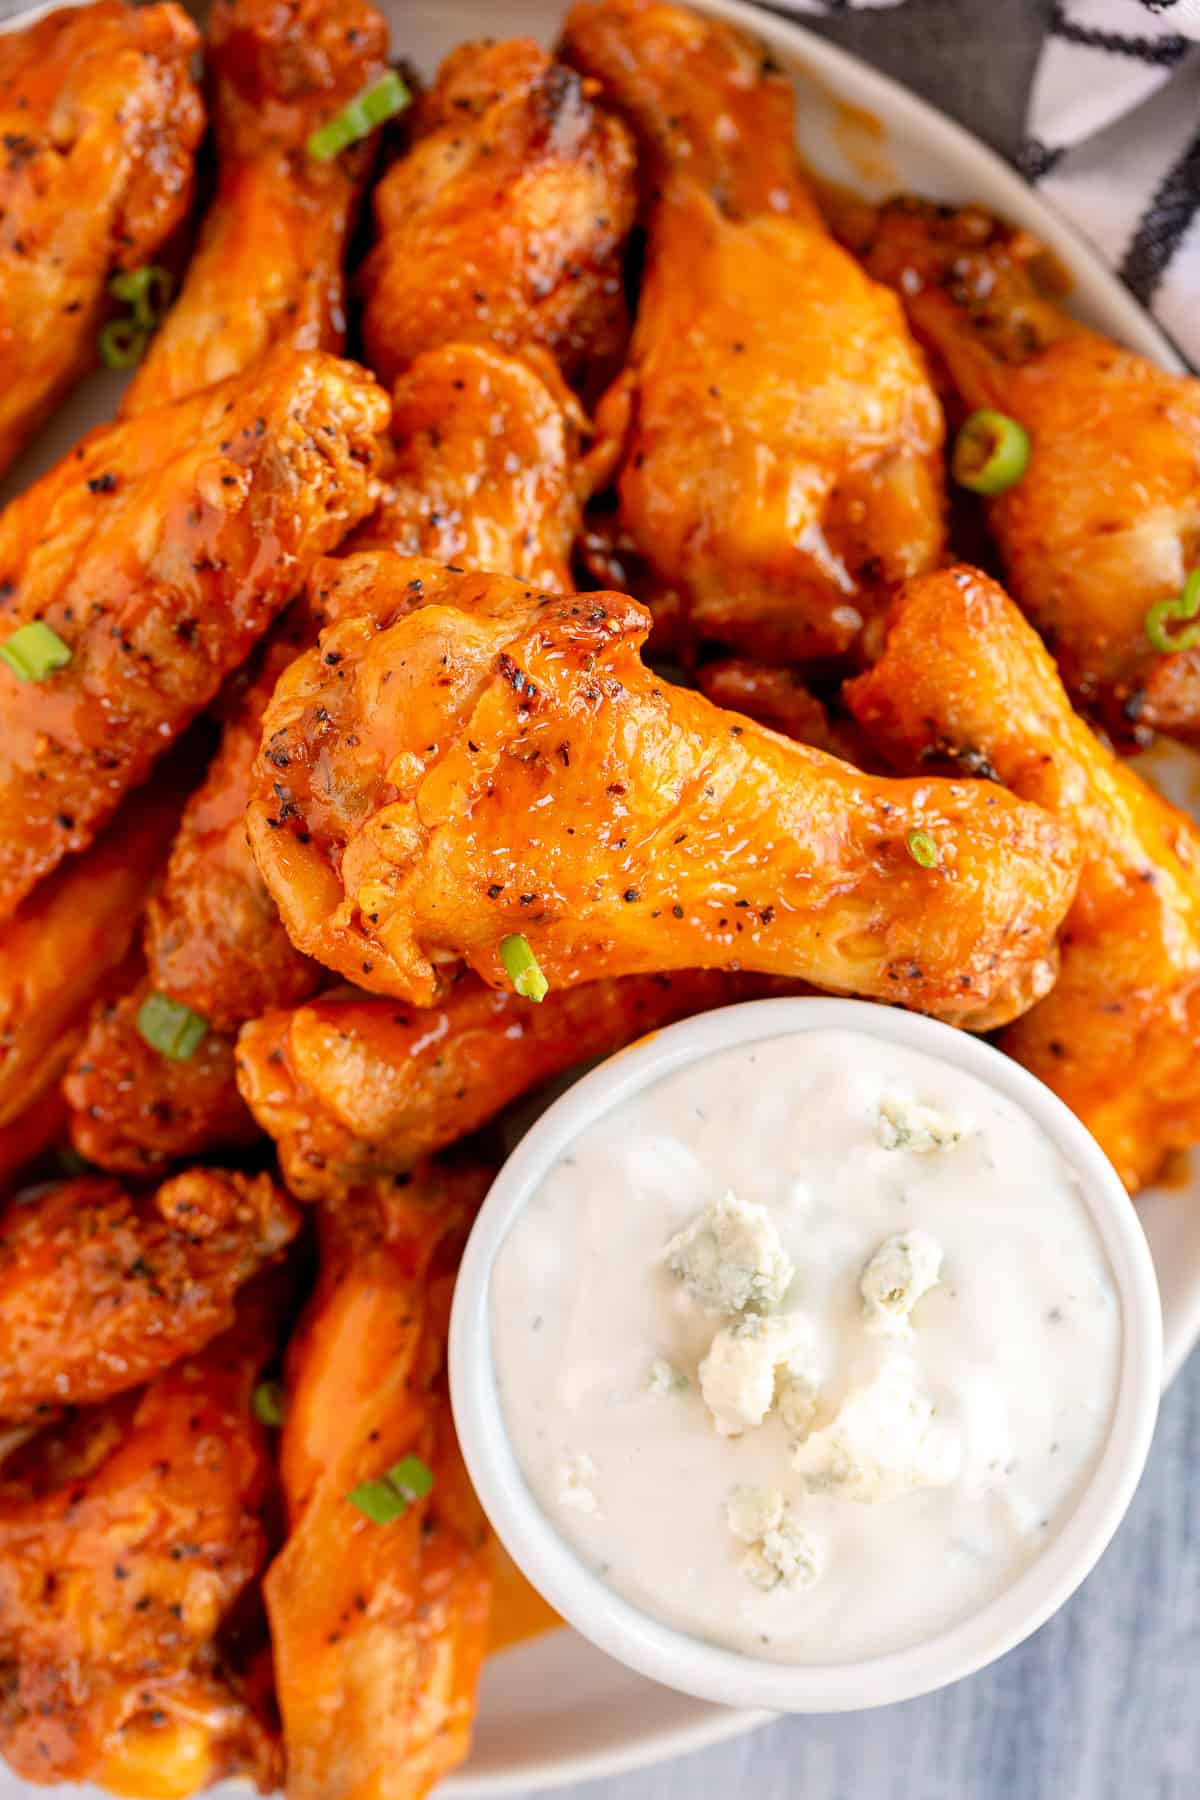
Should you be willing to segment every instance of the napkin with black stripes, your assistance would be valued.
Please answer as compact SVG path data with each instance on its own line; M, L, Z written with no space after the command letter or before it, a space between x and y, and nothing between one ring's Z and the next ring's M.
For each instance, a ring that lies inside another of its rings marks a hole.
M1058 0L1053 6L1030 94L1020 165L1023 173L1091 239L1192 362L1200 368L1200 0ZM779 9L817 14L902 4L904 0L770 0Z

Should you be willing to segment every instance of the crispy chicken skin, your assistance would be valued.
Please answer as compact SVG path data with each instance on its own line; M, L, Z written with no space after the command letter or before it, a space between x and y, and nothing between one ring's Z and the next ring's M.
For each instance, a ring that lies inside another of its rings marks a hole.
M378 140L361 143L326 163L309 156L306 145L310 134L380 75L386 63L387 25L368 0L216 0L209 14L207 47L219 172L216 192L182 290L125 397L122 412L129 417L185 396L245 369L272 344L340 352L346 335L344 253Z
M127 801L107 831L83 854L66 862L0 924L0 1127L11 1123L66 1066L94 999L127 984L126 962L137 932L142 906L162 865L163 847L180 813L179 764L175 764Z
M86 847L122 797L242 660L321 554L375 505L377 438L389 419L386 397L360 368L325 355L283 350L263 359L254 374L208 390L195 398L92 433L65 461L13 503L0 520L0 633L42 618L71 650L71 663L36 683L21 683L7 667L0 668L0 918L68 853Z
M290 1242L300 1225L297 1211L269 1178L196 1168L171 1178L152 1195L134 1198L114 1179L92 1175L29 1190L0 1213L0 1421L21 1422L50 1407L95 1403L148 1381L181 1357L194 1353L232 1324L236 1291Z
M1060 978L1050 994L1002 1035L1000 1045L1056 1091L1098 1139L1132 1192L1153 1178L1167 1152L1200 1141L1200 831L1097 739L1071 707L1048 654L1002 589L980 573L960 566L908 584L896 599L881 660L846 690L856 716L900 767L951 766L988 774L1073 828L1085 850L1077 897L1062 930Z
M466 1756L487 1632L491 1584L490 1534L465 1475L455 1438L443 1368L450 1290L462 1238L491 1178L487 1170L426 1168L407 1188L383 1183L322 1216L322 1260L317 1288L287 1357L288 1405L280 1458L290 1531L265 1583L284 1731L289 1800L417 1800ZM347 1498L352 1489L414 1454L433 1472L433 1491L388 1524L372 1523Z
M166 240L186 216L192 199L194 154L204 130L204 108L189 70L200 36L182 9L170 3L137 8L117 0L99 0L99 4L56 11L32 25L0 35L0 340L5 376L0 397L0 470L8 464L76 379L95 362L98 333L110 306L106 287L112 273L152 263Z
M116 1792L179 1800L225 1775L243 1774L269 1790L282 1773L277 1746L250 1704L230 1665L225 1635L269 1553L263 1515L273 1503L274 1477L264 1431L251 1415L251 1390L278 1341L278 1306L270 1284L255 1283L232 1329L137 1392L76 1413L10 1455L0 1477L0 1661L6 1673L0 1700L0 1749L17 1775L34 1782L91 1781Z
M555 597L519 583L376 553L320 565L316 588L343 588L319 645L285 671L268 709L247 824L253 850L294 942L363 987L426 1006L438 1002L464 961L495 986L508 986L498 947L508 933L525 933L554 988L612 975L702 967L746 968L909 1005L976 1028L1016 1017L1052 983L1055 931L1073 895L1078 860L1071 830L988 784L876 781L822 753L791 743L658 678L639 660L651 615L621 594ZM920 868L906 846L916 828L941 846L937 868Z
M669 975L639 975L552 991L540 1006L466 976L435 1009L405 1009L392 1000L341 988L294 1009L273 1012L244 1026L238 1041L238 1083L260 1126L275 1140L289 1191L302 1200L334 1199L348 1186L409 1169L419 1160L465 1137L498 1114L510 1101L586 1059L607 1055L645 1033L713 1006L794 989L766 978L715 971L684 971Z
M565 53L635 125L651 173L645 273L628 368L601 405L596 424L619 468L619 522L689 633L772 659L798 661L844 654L887 583L936 565L943 545L942 413L895 297L870 280L830 236L802 182L794 149L793 90L752 41L729 26L653 0L583 0L567 17Z
M183 1158L242 1147L256 1138L254 1123L236 1088L233 1038L211 1030L189 1058L177 1061L161 1054L142 1037L137 1027L137 1014L152 987L144 978L127 992L96 1004L83 1040L70 1061L63 1085L71 1110L69 1122L70 1140L81 1156L101 1169L133 1175L154 1173Z
M1185 736L1200 734L1200 650L1159 653L1145 635L1145 617L1152 604L1179 593L1190 570L1200 566L1200 381L1166 372L1079 324L1064 312L1040 245L975 206L959 211L903 197L879 210L848 208L841 229L871 272L903 293L914 332L929 347L961 409L995 408L1019 420L1031 434L1032 454L1025 477L987 509L1013 595L1045 638L1076 701L1102 718L1115 737L1131 738L1154 727Z
M395 451L387 494L376 513L351 536L346 551L383 548L521 577L563 592L572 587L571 548L580 530L585 485L581 455L585 416L548 356L531 349L520 359L486 344L447 344L420 356L397 382L393 394L392 435Z
M422 352L450 340L488 342L509 351L538 346L550 352L570 378L613 369L627 330L620 258L635 210L634 155L626 128L595 104L593 85L551 59L530 39L463 44L446 59L436 84L419 104L414 147L388 171L374 193L377 239L362 271L364 343L368 362L388 385Z

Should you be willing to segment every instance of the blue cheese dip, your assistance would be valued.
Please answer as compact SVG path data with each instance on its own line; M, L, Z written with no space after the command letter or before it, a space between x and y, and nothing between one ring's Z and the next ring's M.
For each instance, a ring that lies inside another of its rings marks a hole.
M550 1169L502 1244L491 1282L491 1331L503 1416L518 1461L537 1502L587 1565L630 1602L665 1623L720 1646L788 1664L849 1662L927 1641L997 1596L1035 1559L1068 1514L1104 1446L1117 1394L1123 1321L1110 1270L1073 1172L1034 1120L1012 1102L948 1063L862 1034L826 1029L728 1047L667 1076L592 1123Z

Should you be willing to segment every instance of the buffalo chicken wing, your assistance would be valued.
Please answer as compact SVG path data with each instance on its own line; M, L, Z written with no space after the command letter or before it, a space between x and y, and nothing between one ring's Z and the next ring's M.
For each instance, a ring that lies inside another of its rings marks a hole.
M234 1654L233 1629L270 1551L267 1518L274 1506L274 1477L264 1429L252 1416L251 1397L260 1373L277 1351L280 1297L270 1276L247 1292L232 1328L137 1392L74 1413L9 1456L0 1477L0 1749L17 1775L38 1783L93 1781L116 1792L180 1800L226 1775L247 1776L268 1791L282 1774L276 1739L250 1700Z
M987 776L1045 808L1074 830L1085 852L1077 898L1063 926L1059 980L1050 994L1002 1035L1001 1046L1061 1095L1097 1138L1132 1191L1153 1178L1167 1152L1200 1141L1200 831L1098 740L1072 709L1048 654L1001 588L980 573L960 567L908 584L897 598L880 662L847 689L856 716L901 768L956 767Z
M134 1198L112 1179L91 1175L29 1190L0 1213L0 1421L16 1423L54 1406L94 1403L143 1383L180 1358L197 1351L232 1323L236 1290L286 1246L299 1228L296 1211L266 1175L251 1177L198 1168L173 1177L151 1197Z
M1200 650L1154 643L1146 631L1150 609L1180 593L1190 572L1200 566L1200 380L1168 373L1085 327L1065 313L1048 259L1034 241L975 207L960 211L901 198L880 210L848 209L841 228L872 272L902 293L915 333L929 348L961 410L996 409L1016 419L1030 435L1031 453L1025 476L986 507L1013 595L1049 644L1072 695L1117 737L1134 738L1153 727L1191 737L1200 734Z
M321 565L314 584L344 590L318 645L286 670L267 709L247 828L257 860L294 942L359 985L424 1006L437 1002L464 961L495 986L508 985L499 952L505 936L525 934L553 987L614 975L702 967L747 968L906 1004L963 1024L992 1025L1024 1011L1054 980L1054 933L1074 893L1078 857L1070 829L988 784L878 781L658 679L639 659L651 617L638 603L614 593L561 598L519 583L376 553ZM920 867L909 845L915 831L940 847L935 868Z
M375 505L377 440L388 419L387 399L362 370L321 353L280 351L261 362L256 371L183 402L92 433L73 454L9 507L0 522L0 634L39 619L62 640L71 660L36 682L20 681L8 666L0 667L0 918L70 851L85 848L125 793L239 664L322 552L330 549Z
M646 154L651 182L645 273L628 369L602 404L597 423L619 468L620 524L671 607L674 628L781 661L840 656L850 648L887 583L936 565L943 543L942 414L896 297L870 280L830 236L801 180L794 144L792 86L738 30L655 0L583 0L567 18L566 53L634 124Z
M346 326L344 263L348 238L371 163L375 142L360 144L325 162L308 153L309 136L382 72L387 45L387 25L367 0L290 0L216 0L208 16L208 52L219 175L218 188L187 272L185 285L126 395L122 411L127 417L184 397L244 369L273 344L341 352Z
M406 1188L384 1183L321 1215L322 1257L317 1290L287 1353L288 1403L280 1457L290 1534L266 1581L291 1800L418 1800L467 1754L488 1627L492 1562L487 1527L461 1464L443 1371L450 1290L463 1237L491 1179L487 1170L428 1168ZM417 1458L432 1477L432 1487L385 1524L365 1515L350 1497L361 1482L377 1480L406 1458Z
M96 362L97 340L111 303L106 292L111 275L148 265L187 215L193 191L193 158L204 129L204 110L190 70L200 37L182 9L170 3L137 8L120 0L100 0L97 4L57 10L27 27L0 33L0 330L4 378L0 393L0 469L5 468L75 380Z
M288 1187L301 1200L335 1198L349 1185L410 1169L418 1160L469 1135L524 1093L587 1059L608 1055L642 1034L713 1006L789 989L767 978L713 971L633 976L553 992L536 1008L510 991L495 990L468 976L439 1007L405 1009L393 1001L343 989L319 997L303 1007L270 1013L242 1028L238 1045L238 1083L260 1126L275 1140Z
M436 84L418 107L416 144L388 172L374 193L377 240L362 270L366 361L390 384L420 353L450 340L488 342L506 350L547 349L571 378L611 367L624 341L626 318L620 257L635 209L633 150L625 127L595 104L594 85L551 59L531 40L464 44L446 60Z

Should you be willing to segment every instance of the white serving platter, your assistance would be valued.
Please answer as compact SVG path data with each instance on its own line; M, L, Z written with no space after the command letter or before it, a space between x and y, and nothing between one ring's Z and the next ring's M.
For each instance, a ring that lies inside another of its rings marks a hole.
M1072 279L1072 305L1090 324L1169 367L1181 366L1166 339L1075 230L981 142L921 100L862 62L791 23L736 0L690 0L697 10L744 24L766 42L797 83L799 144L808 163L829 178L874 196L903 187L949 201L977 200L1029 228L1053 249ZM720 1708L670 1691L627 1671L565 1628L499 1654L485 1670L473 1754L462 1772L438 1790L445 1800L490 1800L624 1772L719 1742L766 1722L766 1715ZM563 0L377 0L393 26L393 51L431 77L441 56L468 37L529 34L553 44L563 15ZM1142 1196L1138 1209L1154 1255L1163 1300L1167 1380L1173 1377L1200 1335L1200 1166L1184 1181ZM103 373L86 382L0 488L5 500L71 446L85 429L112 415L123 379ZM1177 800L1200 818L1200 761L1169 747L1156 751L1144 764ZM26 1785L0 1767L0 1800L34 1800L49 1790ZM229 1784L216 1793L231 1797L246 1790Z

